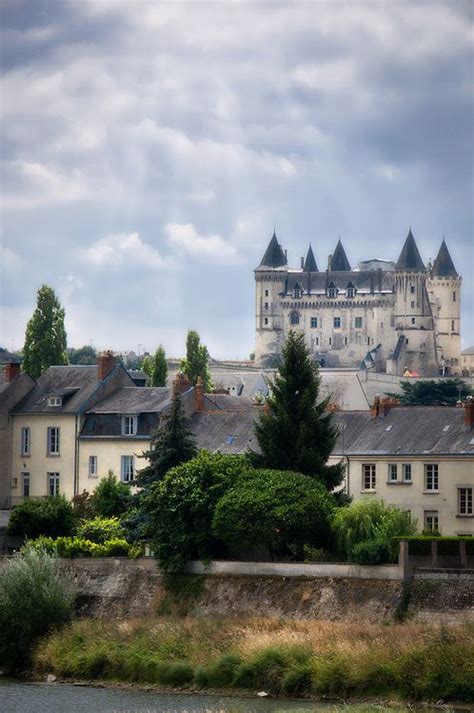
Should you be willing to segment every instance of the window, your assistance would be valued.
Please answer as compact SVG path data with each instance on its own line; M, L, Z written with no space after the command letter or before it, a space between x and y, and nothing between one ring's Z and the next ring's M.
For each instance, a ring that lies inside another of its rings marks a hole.
M438 464L425 464L425 491L433 491L437 492L439 489L439 481Z
M264 307L267 311L269 307L269 303L267 302L265 302Z
M88 473L89 477L97 477L97 456L93 455L89 456L89 466Z
M439 528L438 511L431 510L429 511L424 511L424 530L434 532L438 532Z
M348 298L353 298L355 295L355 288L353 287L348 287L346 293Z
M453 319L451 322L451 331L455 331L455 323Z
M339 317L335 317L333 321L334 328L336 329L341 328L341 318Z
M412 468L411 464L403 464L402 467L402 477L404 482L412 482Z
M267 325L268 325L269 321L267 317L265 317L264 320L264 324Z
M292 312L290 316L290 323L293 325L298 325L299 323L299 314L296 312Z
M415 319L413 316L411 319L411 324L414 325L415 325Z
M411 301L411 307L412 309L415 308L415 301Z
M48 427L47 432L47 455L60 455L60 427Z
M132 436L136 435L137 431L137 415L126 415L122 417L122 435L127 436Z
M318 321L317 317L312 317L310 322L311 328L317 328L318 326Z
M376 486L376 464L363 464L363 490L375 490Z
M315 341L316 346L319 346L319 338L317 337L316 336Z
M25 497L29 497L30 495L30 473L28 472L22 472L21 474L22 492L22 496Z
M405 343L407 346L409 343L409 342L408 338L406 338Z
M370 337L367 337L367 345L370 345Z
M465 516L473 516L473 487L463 487L458 489L458 514Z
M388 467L388 481L391 482L396 482L398 478L397 475L397 464L389 464Z
M456 293L457 292L453 291L452 296L452 301L455 302L456 302Z
M329 346L333 345L332 344L332 339L333 338L329 337Z
M415 294L415 285L411 285L410 288L410 290L411 294Z
M269 291L267 288L265 291L265 297L268 297L269 295Z
M121 457L121 480L127 483L132 481L134 477L134 455L125 455Z
M30 456L30 427L21 427L21 456Z
M361 329L362 327L363 322L362 321L362 317L355 317L355 328L357 329Z
M346 336L344 339L344 343L347 347L348 340Z
M48 475L48 492L47 490L49 496L55 496L59 495L59 488L60 474L56 472L50 472L46 475Z
M337 291L335 287L329 287L328 290L328 297L331 298L335 298L337 294Z
M62 398L58 396L50 396L48 399L48 406L53 407L60 407L62 404Z
M231 445L235 443L237 439L237 437L233 435L229 435L231 436L227 436L226 440L226 444Z
M301 296L301 290L299 286L297 284L294 289L294 297L296 298L300 298Z

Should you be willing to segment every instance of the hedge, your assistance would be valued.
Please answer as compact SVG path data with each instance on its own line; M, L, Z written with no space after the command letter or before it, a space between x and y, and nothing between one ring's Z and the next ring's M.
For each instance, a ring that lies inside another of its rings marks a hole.
M401 541L407 541L409 544L409 553L412 555L418 555L431 556L431 543L436 541L437 547L438 555L442 556L446 555L459 556L459 542L466 542L466 552L467 556L474 556L474 537L466 536L455 536L449 537L431 536L411 536L409 537L398 537L392 538L392 542L397 543Z

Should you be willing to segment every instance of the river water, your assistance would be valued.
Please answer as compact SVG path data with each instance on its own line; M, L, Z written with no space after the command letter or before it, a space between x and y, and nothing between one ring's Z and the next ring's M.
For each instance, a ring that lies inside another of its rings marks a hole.
M313 711L320 713L382 713L386 710L395 713L394 709L364 705L327 705L304 701L291 701L255 698L245 698L182 694L172 694L153 691L112 688L100 688L59 684L43 684L8 681L0 681L0 713L287 713L306 713ZM425 708L423 713L430 713L429 709Z

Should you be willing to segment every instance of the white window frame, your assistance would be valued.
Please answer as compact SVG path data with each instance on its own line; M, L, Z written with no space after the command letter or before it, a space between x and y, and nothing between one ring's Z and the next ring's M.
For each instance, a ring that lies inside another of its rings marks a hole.
M122 435L124 436L131 437L137 435L137 431L138 419L137 415L129 414L122 416Z
M60 472L47 472L47 496L56 496L60 494L59 486L60 484Z
M357 329L362 329L363 327L363 317L359 316L356 316L354 322L354 328Z
M376 489L376 464L372 463L373 464L362 464L362 487L363 491L370 492L374 492Z
M89 455L88 464L88 477L96 478L98 474L97 463L98 465L98 459L96 455Z
M31 450L31 431L30 427L24 426L21 429L21 456L25 457L26 456L30 456Z
M424 467L425 488L424 492L429 493L439 493L439 465L431 463L429 464L425 464Z
M121 481L125 483L129 483L134 480L135 470L134 459L134 455L121 455Z
M438 510L425 510L423 513L423 529L427 531L435 532L439 532L439 514Z
M318 327L318 318L316 317L311 317L310 321L310 325L312 329L314 329Z
M389 463L388 466L388 481L389 483L398 482L398 465L395 463Z
M462 486L457 488L458 496L458 516L465 517L473 517L474 515L473 500L474 502L474 488L469 486Z
M412 483L413 474L412 471L412 465L410 462L409 464L405 463L403 464L402 465L402 481L405 483ZM407 477L407 473L409 473L409 477Z
M58 407L62 406L62 397L58 396L49 396L48 401L48 406L51 407Z
M60 456L60 427L47 427L47 456Z
M31 480L29 471L23 471L25 472L21 472L21 489L22 497L29 497L30 495ZM25 485L27 485L28 492L26 494L25 491Z

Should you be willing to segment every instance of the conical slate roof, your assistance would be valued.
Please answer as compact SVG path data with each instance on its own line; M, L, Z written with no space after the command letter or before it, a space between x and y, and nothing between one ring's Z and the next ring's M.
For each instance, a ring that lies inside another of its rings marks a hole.
M304 264L304 271L311 272L317 272L318 270L311 244L310 244Z
M413 270L418 271L426 269L419 252L410 227L410 229L395 267L399 270Z
M434 277L458 277L458 274L456 270L444 239L444 237L437 256L434 262L431 275Z
M283 250L277 239L275 230L268 246L259 267L268 267L275 268L288 264Z
M331 267L331 271L337 272L342 271L351 271L351 267L340 239L339 239L335 250L332 259Z

